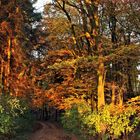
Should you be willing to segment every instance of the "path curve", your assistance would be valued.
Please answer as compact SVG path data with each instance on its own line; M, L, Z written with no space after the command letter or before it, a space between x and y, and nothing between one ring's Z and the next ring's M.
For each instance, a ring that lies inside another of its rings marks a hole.
M32 133L30 138L28 139L31 140L78 140L74 135L66 134L66 132L64 132L64 130L56 124L55 123L47 122L38 122L38 125L40 125L39 129L37 130L33 133Z

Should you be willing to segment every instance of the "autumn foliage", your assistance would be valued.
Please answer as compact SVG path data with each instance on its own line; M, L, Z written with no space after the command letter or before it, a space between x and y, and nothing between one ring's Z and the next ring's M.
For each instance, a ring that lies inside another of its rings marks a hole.
M109 131L112 138L116 135L119 137L122 132L127 130L124 129L117 135L111 118L115 120L115 116L122 121L122 117L127 117L126 122L130 121L130 117L139 116L140 87L139 74L139 32L140 28L139 5L139 1L117 1L111 0L107 1L103 0L55 0L50 3L45 5L44 12L42 20L40 20L40 13L34 12L33 1L26 0L22 1L10 1L6 3L4 0L0 0L0 7L3 6L4 10L0 10L0 91L1 95L7 95L25 98L29 103L31 108L34 109L52 107L59 111L62 110L73 114L73 110L82 118L78 118L82 123L84 128L91 129L90 119L97 116L100 122L100 126L93 120L92 122L95 127L96 133L102 135ZM78 110L80 106L84 104L86 115L84 119L84 113ZM108 115L105 113L109 113L109 123L104 120L104 124L101 123L102 119ZM88 135L91 133L87 130L86 130ZM115 114L115 107L118 114ZM134 112L130 113L134 107ZM126 116L122 115L126 112ZM101 128L100 131L97 127Z

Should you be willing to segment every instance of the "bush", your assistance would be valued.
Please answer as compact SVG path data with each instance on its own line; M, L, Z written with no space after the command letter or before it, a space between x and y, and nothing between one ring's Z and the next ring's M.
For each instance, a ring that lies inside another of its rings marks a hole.
M15 131L16 133L12 140L28 140L29 138L30 133L32 133L32 130L34 125L35 119L32 114L30 110L27 110L23 113L25 114L21 114L17 119L16 117L15 124L16 128Z
M65 130L66 129L68 131L78 135L82 136L83 139L85 137L87 133L86 132L86 128L84 122L83 124L83 119L86 115L87 114L91 111L90 110L89 106L83 103L84 104L77 104L73 105L73 107L68 110L66 110L64 114L63 114L61 118L61 122Z
M140 119L137 117L136 110L130 106L128 107L120 108L117 106L113 107L110 105L104 107L104 108L97 111L91 112L90 107L85 104L80 105L79 103L79 105L75 105L69 110L67 110L62 118L62 123L65 129L72 131L73 133L77 133L77 132L82 135L90 136L94 136L97 135L105 139L105 137L118 138L122 135L122 134L127 135L131 132L135 130L134 129L138 124L140 121Z
M91 113L83 118L83 122L88 128L89 134L101 134L102 136L104 135L108 135L109 137L116 138L120 137L122 134L127 135L134 130L134 128L138 125L139 121L140 121L138 117L136 117L136 113L135 109L131 107L123 108L123 109L116 106L112 108L112 106L105 106L104 108L98 111Z
M21 116L19 115L23 115L25 111L26 109L27 111L27 107L23 101L18 99L19 98L8 96L1 96L0 99L0 134L3 135L12 135L16 132L15 131L17 128L16 120Z
M64 128L69 131L73 133L81 134L80 133L80 126L81 128L80 123L81 125L80 120L80 114L79 114L77 109L75 105L74 107L69 110L67 110L61 119L63 121L61 121L63 125Z

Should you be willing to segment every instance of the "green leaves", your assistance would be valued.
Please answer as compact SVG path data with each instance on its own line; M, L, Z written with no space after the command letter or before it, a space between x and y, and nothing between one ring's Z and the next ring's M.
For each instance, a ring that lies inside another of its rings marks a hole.
M14 132L15 131L14 127L15 129L15 125L16 119L18 119L20 115L24 113L25 111L26 109L27 111L27 107L24 106L26 105L22 105L20 100L14 97L5 96L1 96L0 101L0 133L3 134L10 134Z
M131 106L123 108L120 109L118 106L113 107L110 105L106 106L103 108L97 111L91 112L91 110L89 108L87 109L87 105L81 104L83 105L77 105L73 106L73 108L69 110L67 110L62 118L62 123L64 126L66 128L72 132L76 132L77 128L79 131L79 133L89 136L93 136L96 134L100 135L100 134L104 137L105 135L105 137L109 136L114 138L118 138L123 134L124 134L128 135L129 133L134 131L135 127L139 124L140 120L139 117L136 116L136 109L131 107ZM84 110L84 111L79 111L79 108L83 108ZM85 109L88 110L86 112Z

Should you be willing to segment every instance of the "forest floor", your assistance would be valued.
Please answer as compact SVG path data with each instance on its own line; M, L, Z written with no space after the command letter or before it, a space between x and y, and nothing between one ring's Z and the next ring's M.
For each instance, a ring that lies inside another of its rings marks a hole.
M37 122L37 125L36 123L35 128L29 139L30 140L79 140L76 137L76 136L66 133L58 124L49 122Z
M79 140L75 135L69 134L65 131L64 130L61 126L56 123L52 122L44 122L38 121L40 122L37 122L32 133L29 138L29 140ZM140 129L139 127L136 133L137 134L134 134L133 134L127 139L130 140L140 140ZM90 140L95 140L95 138L91 138ZM137 139L136 136L136 135L137 135Z

